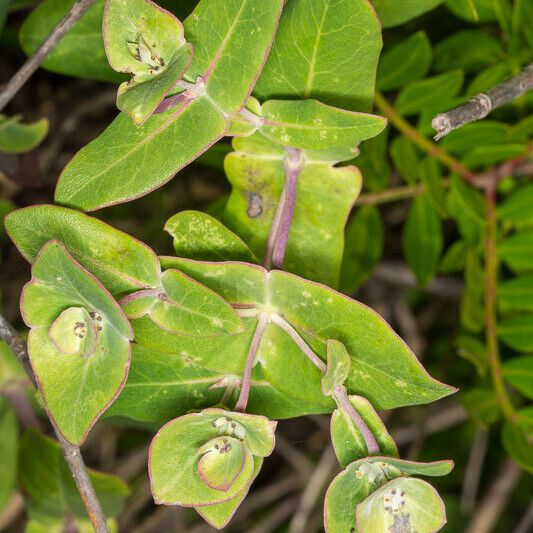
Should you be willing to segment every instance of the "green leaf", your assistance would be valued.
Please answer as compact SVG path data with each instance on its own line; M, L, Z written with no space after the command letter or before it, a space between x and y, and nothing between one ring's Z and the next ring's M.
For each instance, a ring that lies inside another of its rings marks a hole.
M118 90L117 107L131 115L136 124L142 124L155 110L157 106L183 75L192 60L192 47L185 42L183 27L180 21L169 12L146 0L109 0L104 15L104 42L109 62L113 69L119 72L129 73L133 75L132 81L122 83Z
M26 324L31 328L28 339L28 348L31 362L48 411L67 440L76 444L82 443L96 421L118 395L126 380L130 359L130 342L133 338L133 331L118 305L106 290L92 275L77 264L59 241L51 241L42 248L32 267L32 280L24 288L21 300L21 311ZM65 349L76 349L75 353L68 354ZM95 336L85 344L85 337ZM81 313L79 309L71 310L82 307L87 313ZM83 317L85 321L77 321L75 317ZM70 339L58 335L69 335Z
M396 471L401 474L406 475L420 475L430 477L439 477L447 475L452 471L454 464L452 460L444 460L425 463L403 460L396 457L385 456L372 456L357 461L347 468L354 469L360 468L363 464L368 463L385 470L386 473L389 466L388 477L393 477L392 474Z
M333 412L331 420L331 438L337 458L342 467L346 467L349 464L359 459L366 458L369 454L368 450L363 437L359 429L351 419L349 413L345 412L342 408L338 408ZM355 410L367 425L373 434L378 444L379 448L377 454L382 455L398 456L398 451L393 439L389 434L385 426L371 405L366 399L359 396L350 396L350 402Z
M362 283L368 279L383 253L384 231L380 210L374 205L359 207L347 225L345 235L345 244L341 274L340 287L341 291L347 294L353 294Z
M469 244L476 244L485 225L485 204L484 199L480 192L465 183L462 179L453 174L451 186L448 197L448 211L451 217L457 222L460 233Z
M254 94L262 101L273 99L304 99L313 98L327 104L354 111L369 111L372 105L376 71L381 45L381 34L379 22L370 3L364 0L324 0L318 3L313 0L291 0L284 9L274 44L262 73L254 89ZM354 57L359 59L354 65Z
M177 256L198 260L213 261L225 261L230 260L234 261L257 262L253 253L241 239L216 219L205 213L194 211L182 211L169 219L166 223L164 228L173 238L174 249Z
M533 356L526 356L522 357L516 357L511 359L503 364L503 374L505 379L516 389L527 398L533 399Z
M431 157L427 157L421 161L418 167L418 175L420 180L424 185L427 198L442 220L447 218L447 201L445 189L443 183L443 179L441 167L438 161Z
M334 340L328 340L327 345L327 370L322 379L322 391L327 397L332 395L336 386L341 386L347 378L350 372L351 361L350 356L345 347L341 342Z
M445 252L439 265L439 271L447 274L459 271L465 269L467 253L469 249L469 243L461 239L454 242Z
M533 339L531 335L533 324L533 314L525 314L523 315L511 316L500 321L498 325L498 335L502 342L514 349L520 352L528 352L533 351Z
M513 272L518 273L533 271L533 230L531 231L524 231L513 234L498 245L498 255L507 265Z
M412 185L417 181L419 160L417 148L412 141L403 136L397 136L392 142L390 146L390 153L396 169L401 176L407 183Z
M526 146L521 144L514 144L508 143L499 145L479 146L474 148L463 160L465 165L470 169L484 168L501 163L510 159L514 159L523 155L527 150Z
M530 208L533 202L533 184L526 184L515 191L503 202L498 206L497 211L498 216L501 220L509 222L518 227L522 227L528 225L533 224L533 214Z
M342 533L356 531L355 507L361 502L370 494L372 487L367 476L355 469L348 468L336 476L329 486L325 495L324 510L324 525L327 533Z
M351 147L366 139L377 136L384 128L387 122L384 118L369 114L347 111L326 105L316 100L291 101L275 100L268 100L262 107L264 119L264 124L258 129L262 134L272 141L302 149L319 150L343 146Z
M48 131L48 119L42 119L31 124L20 124L21 116L16 116L8 118L4 115L0 114L0 152L18 154L30 151L42 142Z
M419 31L384 52L380 60L377 77L377 86L380 91L388 91L401 88L408 83L424 77L428 72L431 62L432 56L431 45L425 31Z
M472 250L468 250L466 257L466 262L464 274L465 278L465 287L461 301L460 308L460 318L461 324L467 331L477 333L481 332L485 324L485 274L480 255Z
M453 389L430 378L418 361L403 342L376 313L365 306L338 293L323 285L311 282L285 272L271 271L269 276L261 267L239 263L204 263L181 259L161 258L164 267L178 269L221 294L228 302L241 306L264 308L266 303L268 310L298 330L324 359L327 340L334 339L344 343L352 359L352 368L346 384L350 393L359 394L369 399L377 409L403 405L425 403L451 393ZM306 312L307 307L314 309L312 313ZM321 394L319 380L317 395Z
M460 395L460 400L471 418L479 424L483 426L489 426L497 422L501 415L499 405L496 397L492 389L474 388L465 392Z
M499 40L480 30L463 30L455 33L441 41L434 48L434 56L433 67L436 71L441 72L449 70L453 68L461 68L468 72L474 71L497 62L503 55L502 45Z
M360 153L357 159L357 166L364 177L364 184L365 188L373 191L380 191L387 187L391 171L387 156L388 138L388 129L386 128L381 134L363 143L360 149Z
M229 125L226 117L238 111L243 105L256 79L274 35L282 5L282 0L259 4L246 0L227 0L221 8L217 0L202 0L194 12L185 22L185 35L194 47L194 58L186 74L194 81L201 77L198 96L189 94L175 108L150 118L140 127L135 126L125 114L121 114L100 136L78 152L64 170L57 184L55 198L57 202L87 210L91 210L133 199L146 194L170 180L175 173L195 159L224 135Z
M198 463L198 473L203 482L211 488L223 492L227 492L235 482L245 466L247 450L243 443L239 440L235 438L225 437L216 437L199 448L198 453L203 454Z
M221 409L209 409L198 413L186 415L167 423L155 436L150 447L149 467L152 492L156 502L191 507L210 505L230 501L248 488L254 476L254 464L253 455L263 457L269 455L273 449L275 424L264 417L225 411ZM168 463L181 464L180 469L168 469Z
M399 478L389 482L377 490L356 507L356 519L358 530L371 532L390 531L395 527L401 527L408 531L416 531L420 533L432 533L440 530L446 522L445 510L444 505L435 489L424 481L412 478Z
M258 457L254 457L254 470L252 478L248 486L232 499L225 502L207 506L197 507L196 510L200 515L205 520L214 528L221 529L227 525L246 496L251 485L257 476L262 466L263 459Z
M456 338L455 343L459 355L470 362L474 365L479 376L483 377L487 375L488 367L487 349L485 344L475 336L464 334Z
M216 294L176 270L166 270L161 277L161 289L142 291L126 296L121 302L121 306L128 317L137 318L147 315L160 327L166 330L196 336L208 336L226 333L233 334L245 331L241 320L232 307Z
M444 0L373 0L372 4L375 8L384 28L393 27L404 23L424 13L433 9L440 4Z
M0 341L0 389L11 382L24 382L27 380L27 376L24 370L14 354L5 342Z
M159 260L151 249L137 240L97 219L74 210L51 205L40 205L17 210L6 216L5 225L10 237L26 260L33 262L42 246L51 239L61 240L75 259L85 268L97 276L104 286L115 296L121 296L131 291L158 285L160 276Z
M533 473L533 436L531 428L523 428L518 425L509 422L505 422L502 429L501 436L503 447L514 461L523 469L529 473Z
M464 126L451 132L440 143L444 149L461 158L465 156L474 149L479 146L496 145L508 142L508 138L510 131L508 126L500 122L484 120L481 122L471 123Z
M344 242L343 229L349 213L361 187L361 175L354 166L334 167L338 159L325 158L318 152L305 152L303 156L303 167L298 179L297 200L285 256L284 269L297 273L307 278L334 286L338 286ZM224 223L244 240L259 259L263 259L267 241L285 181L284 163L288 154L283 148L258 135L234 139L233 145L237 151L227 156L225 166L227 176L233 188L224 213Z
M26 501L30 515L41 527L48 526L56 521L62 521L63 528L65 519L69 515L73 518L77 527L87 522L87 512L78 491L58 443L32 429L28 429L21 438L19 458L19 481L26 497ZM118 515L122 510L129 491L124 482L118 477L97 472L89 469L88 472L106 517L110 518ZM86 528L79 531L91 531ZM41 531L50 531L49 528Z
M464 78L463 70L451 70L446 73L421 80L414 81L403 87L395 101L395 107L398 112L406 116L418 114L430 107L442 106L446 106L446 102L458 94L463 84Z
M497 19L495 12L495 4L494 0L469 0L465 2L464 0L446 0L446 6L457 16L469 22L477 22L482 23L495 22Z
M504 63L500 63L493 66L486 68L477 75L468 86L466 92L466 96L472 97L480 93L485 92L507 79L511 76L512 72L511 65Z
M122 81L123 77L112 70L107 61L101 31L105 0L97 0L81 19L55 46L40 65L47 70L75 77L113 82ZM74 4L74 0L45 0L38 5L25 20L20 30L19 38L25 53L29 56L34 53L47 36L68 12Z
M0 463L0 511L3 511L9 500L14 488L17 475L18 434L19 430L16 415L6 400L0 397L0 452L2 459Z
M402 236L402 246L407 262L415 274L419 283L424 286L432 280L436 273L443 246L443 240L441 223L438 215L426 195L415 198L409 212Z
M498 305L501 312L524 311L528 311L533 312L533 275L524 275L498 283L497 289Z

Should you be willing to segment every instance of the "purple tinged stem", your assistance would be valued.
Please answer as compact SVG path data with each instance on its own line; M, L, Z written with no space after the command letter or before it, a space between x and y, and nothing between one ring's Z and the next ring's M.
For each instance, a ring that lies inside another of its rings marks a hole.
M255 331L249 350L246 362L240 394L234 410L241 412L245 412L249 397L251 382L252 372L259 346L268 322L268 318L266 314L262 313L259 316Z
M294 214L297 194L298 179L303 169L302 151L298 149L287 147L288 154L285 160L285 183L273 221L267 243L267 247L265 255L265 266L267 269L274 268L282 269L289 235Z
M350 401L345 387L341 385L335 387L333 397L339 408L343 410L350 418L359 430L365 442L369 456L379 452L379 446L372 432L360 415L357 412ZM277 315L272 315L271 320L287 333L301 350L322 373L326 373L327 369L326 365L292 326L281 317Z

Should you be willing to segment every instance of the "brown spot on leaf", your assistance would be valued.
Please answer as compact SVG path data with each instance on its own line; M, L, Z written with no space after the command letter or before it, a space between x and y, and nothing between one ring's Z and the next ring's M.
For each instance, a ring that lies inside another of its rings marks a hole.
M253 219L259 217L263 212L263 205L262 196L259 194L254 192L248 194L248 201L247 216Z

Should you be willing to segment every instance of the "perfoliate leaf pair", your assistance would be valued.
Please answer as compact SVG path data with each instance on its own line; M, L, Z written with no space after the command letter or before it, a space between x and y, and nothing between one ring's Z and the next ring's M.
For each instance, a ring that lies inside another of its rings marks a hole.
M230 520L239 505L246 495L262 464L263 458L271 454L274 447L274 431L277 424L264 417L226 411L222 409L212 408L198 413L183 416L166 424L153 439L150 449L149 465L152 491L156 503L193 507L214 527L221 528Z
M76 444L83 442L89 430L121 390L126 379L130 362L130 342L133 338L133 330L121 309L101 283L75 261L59 241L50 241L41 249L32 267L32 279L24 288L21 300L21 311L26 324L31 328L28 337L28 349L32 366L49 413L66 439Z
M434 488L422 480L406 477L410 475L441 476L448 474L453 466L450 460L431 463L415 463L387 457L374 457L353 462L334 479L327 491L325 501L324 522L327 533L344 533L348 531L356 531L362 533L384 531L416 531L420 533L432 533L438 531L446 521L443 503Z
M133 74L132 80L121 84L118 91L117 108L131 115L136 124L142 124L155 110L157 106L183 75L192 60L192 46L185 41L183 26L176 17L149 0L108 0L104 14L103 28L104 42L109 63L115 71Z

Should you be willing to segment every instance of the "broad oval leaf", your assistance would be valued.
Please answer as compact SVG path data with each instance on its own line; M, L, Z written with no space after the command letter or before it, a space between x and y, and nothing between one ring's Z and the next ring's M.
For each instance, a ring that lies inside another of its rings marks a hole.
M399 88L414 80L424 77L428 72L431 62L432 54L430 41L424 31L419 31L393 47L385 50L380 60L377 77L377 87L382 91L388 91Z
M343 146L353 146L362 141L377 135L386 127L386 119L375 115L348 111L326 105L316 100L289 101L279 100L268 100L262 107L264 121L258 130L265 136L274 142L302 149L319 150Z
M159 285L160 269L158 258L151 249L139 241L99 220L74 210L52 205L40 205L17 210L9 214L4 221L10 237L26 260L33 262L42 246L51 239L59 239L78 262L95 275L114 296L120 296L131 291Z
M362 434L347 412L340 407L332 413L330 429L332 442L338 460L342 467L346 467L351 463L360 459L368 457L369 453ZM387 431L385 426L369 402L364 398L357 396L349 396L350 402L355 410L361 417L373 434L379 446L379 455L398 457L398 451L394 441Z
M237 261L256 262L255 256L245 243L235 234L216 219L205 213L194 211L182 211L169 219L166 223L164 228L173 238L174 249L177 256L198 260L217 261L226 261L230 260Z
M154 438L150 447L149 466L152 492L156 502L193 507L216 504L230 501L248 487L254 475L253 450L271 453L273 446L273 434L269 429L264 433L265 428L275 428L263 417L229 412L219 409L209 409L199 413L185 415L170 422L161 428ZM219 443L218 436L232 437L226 441L233 447L235 435L232 421L241 424L245 429L245 434L236 442L242 442L244 449L244 459L242 467L235 468L237 461L233 461L232 483L228 486L227 479L220 475L219 460L204 459L206 452ZM168 469L169 462L182 465L177 469ZM210 484L205 483L206 475Z
M507 265L512 270L517 273L533 271L533 231L521 231L510 236L498 245L498 255Z
M426 12L431 10L444 1L442 0L373 0L372 3L376 10L379 18L384 28L394 27L410 20Z
M404 254L409 265L415 274L418 281L422 286L428 284L436 273L443 246L442 226L438 215L426 195L415 198L413 202L404 227L402 237L402 245Z
M76 77L112 82L121 81L125 78L112 70L107 61L101 31L105 0L96 0L95 4L90 8L81 19L53 48L42 63L42 67L51 71ZM30 55L35 52L40 45L54 28L68 12L74 4L74 0L46 0L38 5L25 20L20 30L19 39L26 54Z
M275 0L259 4L250 0L225 0L222 11L218 0L203 0L185 22L185 35L195 48L194 59L186 74L195 82L200 75L205 92L204 95L184 97L175 108L150 118L140 127L136 127L125 114L119 115L103 134L82 149L65 168L57 184L55 198L57 202L87 210L92 210L140 197L169 181L175 173L195 159L224 135L229 125L227 117L243 106L262 66L276 29L283 1Z
M316 98L326 104L354 111L370 111L373 100L376 70L382 42L379 22L371 5L367 0L290 0L284 10L271 52L253 92L262 101L275 98L292 99Z
M446 518L444 505L438 494L433 487L424 481L412 478L399 478L389 482L377 490L361 503L357 505L356 512L357 528L363 532L383 532L401 528L408 531L416 531L420 533L433 533L440 530L446 522Z
M138 318L147 315L160 327L168 331L197 336L208 336L226 333L232 334L244 332L244 327L240 318L230 305L214 292L176 270L171 269L164 272L161 277L161 289L142 291L128 295L120 302L127 315L132 318Z
M0 463L0 511L3 511L9 500L14 489L17 476L17 465L18 437L19 429L16 415L6 399L0 398L0 452L2 459Z
M4 115L0 114L0 152L18 154L30 151L41 143L41 142L47 134L49 125L47 119L42 119L30 124L25 124L20 122L21 116L7 117Z
M75 444L82 443L93 425L119 394L126 380L130 361L130 342L133 338L133 332L129 323L112 297L96 279L73 260L64 247L58 241L52 241L45 245L35 260L32 270L32 280L24 288L21 301L21 311L26 324L31 327L28 339L28 349L30 358L47 410L66 439ZM63 350L74 346L78 340L92 335L90 350L82 351L79 345L77 351L70 355ZM85 317L87 321L73 321L71 316L65 317L64 308L82 307L88 312L84 314L76 310L79 317ZM65 324L69 326L70 330L65 330ZM62 337L58 343L58 332Z
M104 15L103 34L107 57L112 67L115 71L133 74L133 79L120 85L118 93L117 107L131 115L136 124L141 124L153 113L160 102L173 87L177 80L181 78L192 60L192 47L185 42L183 26L175 16L148 0L108 0Z
M503 365L503 374L505 379L516 389L527 398L533 399L533 356L526 356L522 357L515 357L507 361Z

